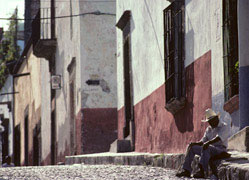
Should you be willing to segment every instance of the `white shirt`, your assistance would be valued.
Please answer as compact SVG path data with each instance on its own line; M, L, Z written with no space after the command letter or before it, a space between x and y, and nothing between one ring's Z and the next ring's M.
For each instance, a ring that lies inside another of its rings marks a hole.
M207 127L207 128L203 137L203 138L200 140L204 143L213 139L218 136L218 137L222 140L212 144L212 145L217 146L223 146L227 147L228 140L230 133L230 129L228 125L226 123L220 122L218 126L214 128L210 127L212 126Z

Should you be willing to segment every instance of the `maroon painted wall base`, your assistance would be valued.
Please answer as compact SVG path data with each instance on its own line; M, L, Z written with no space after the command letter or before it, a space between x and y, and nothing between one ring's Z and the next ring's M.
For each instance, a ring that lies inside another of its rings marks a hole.
M115 108L83 108L82 110L83 114L82 129L82 142L83 148L82 150L83 154L94 153L104 152L108 152L110 148L111 143L115 141L117 138L117 109Z
M176 113L174 116L165 109L165 86L164 84L143 100L135 105L134 109L135 113L135 151L140 152L163 153L181 153L185 152L187 144L192 141L198 141L202 136L207 126L207 124L200 122L204 117L204 111L212 106L211 85L211 51L209 51L191 64L185 69L186 83L186 97L187 101L185 108ZM124 108L121 108L118 112L118 138L122 139L124 123Z

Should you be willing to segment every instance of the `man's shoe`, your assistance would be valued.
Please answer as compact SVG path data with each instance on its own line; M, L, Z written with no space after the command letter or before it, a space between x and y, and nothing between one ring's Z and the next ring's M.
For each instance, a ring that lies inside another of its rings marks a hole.
M188 170L183 169L182 171L177 173L176 176L179 177L190 177L191 174L190 173Z
M197 172L192 176L195 178L204 178L205 176L203 171L199 171Z

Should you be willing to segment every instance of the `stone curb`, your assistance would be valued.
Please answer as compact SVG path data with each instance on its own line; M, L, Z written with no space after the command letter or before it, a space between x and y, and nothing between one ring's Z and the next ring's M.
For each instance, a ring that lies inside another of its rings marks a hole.
M65 165L80 164L86 164L91 165L102 164L107 165L105 164L122 165L140 165L147 166L160 167L178 170L181 166L184 160L184 154L160 154L138 153L102 153L98 154L81 155L73 156L66 156ZM249 152L243 155L239 152L233 152L231 158L221 161L221 162L218 168L218 173L219 179L224 180L242 180L249 179ZM197 156L192 164L193 172L198 171L198 158Z
M248 180L249 178L249 161L244 159L240 160L231 162L222 162L219 167L218 170L218 175L221 180Z
M140 153L136 154L130 153L118 153L114 154L106 153L100 153L102 154L98 154L71 156L66 156L66 160L65 163L66 165L79 164L91 164L89 165L104 164L125 165L142 165L147 166L160 167L174 169L179 169L181 166L184 160L185 155L183 154L152 154L146 153L144 154Z

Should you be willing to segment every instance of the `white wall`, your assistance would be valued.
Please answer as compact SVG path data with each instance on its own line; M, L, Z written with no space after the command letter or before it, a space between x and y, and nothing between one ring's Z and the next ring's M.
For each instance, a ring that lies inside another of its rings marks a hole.
M57 127L58 155L63 154L67 147L69 149L70 139L70 126L69 89L69 73L67 69L73 58L76 60L76 73L75 104L76 102L75 114L79 113L81 108L97 108L116 107L116 79L115 38L115 2L94 2L72 1L72 15L87 13L91 14L68 18L56 19L56 31L57 45L58 43L56 54L56 74L62 75L62 88L56 91L56 119ZM56 3L56 16L70 15L70 4L68 0L67 2L60 2ZM94 78L103 80L101 86L89 86L85 83L89 78ZM96 15L92 13L99 11L102 13L110 13L114 15ZM111 91L103 91L103 87L108 89Z
M139 2L123 0L119 0L117 6L117 16L116 21L120 21L119 20L125 10L131 10L131 55L132 69L134 92L134 105L140 101L147 96L164 83L165 79L164 76L164 55L163 48L164 50L163 37L163 11L169 4L169 2L164 0L160 0L156 3L152 1L144 0ZM122 31L119 29L117 29L117 68L118 76L117 80L118 84L118 110L124 105L124 88L123 84L124 80L123 73L123 40Z
M185 57L185 67L186 67L192 63L211 49L210 44L211 46L211 16L210 14L212 9L210 1L192 0L186 0L185 3Z
M67 70L68 65L69 65L74 57L76 61L76 79L75 100L76 106L75 110L75 114L78 112L81 106L80 99L80 63L81 65L79 48L80 46L80 36L79 30L80 28L79 17L74 17L72 18L68 18L56 19L56 29L57 47L55 59L56 59L56 74L61 75L62 77L62 88L56 91L56 130L57 134L58 150L57 155L63 154L70 144L70 124L69 117L70 119L69 98L69 74ZM70 15L70 0L65 2L56 2L56 16L66 16ZM78 5L78 1L72 1L72 11L73 15L79 14Z
M116 57L116 31L115 24L116 2L80 2L80 13L92 13L98 11L105 14L99 15L90 14L80 17L80 36L81 78L81 98L83 108L117 108L117 94ZM100 80L100 85L96 86L85 84L89 80Z
M134 97L134 104L139 102L159 87L165 82L164 67L164 44L163 40L164 36L163 17L163 11L170 3L167 1L157 1L157 3L150 1L144 0L139 3L131 1L123 1L118 2L117 9L117 22L125 10L131 10L132 16L132 31L131 36L132 52L132 67L133 75ZM185 68L195 60L210 50L210 46L211 42L210 37L211 33L210 26L210 5L209 1L194 0L196 1L186 0L185 3L186 8L185 9L186 13L185 20L185 57L186 55L185 63ZM124 105L123 82L123 60L122 31L118 29L117 34L118 44L117 42L118 80L118 110Z
M212 55L211 53L212 59L212 108L216 111L221 113L221 120L226 123L230 125L233 116L234 121L238 121L239 116L236 115L239 114L235 112L232 117L229 113L225 112L223 108L224 104L224 76L223 43L223 32L222 28L223 20L223 12L222 1L211 0L210 2L211 8L210 7L211 27L211 43ZM235 128L234 126L232 131L236 131L236 126Z
M7 102L11 102L11 112L7 105L3 104L0 105L0 114L4 114L4 118L8 118L9 120L9 141L9 148L8 146L9 151L9 155L12 155L13 153L13 113L13 94L8 94L10 95L1 95L0 98L0 102L3 103ZM0 92L0 94L5 93L12 93L13 91L13 79L11 75L9 75L6 80L5 83Z
M164 62L163 25L163 11L170 3L164 0L155 2L146 0L140 0L138 4L136 1L119 0L117 6L117 23L125 10L131 10L132 18L131 22L132 26L131 38L132 54L132 67L134 94L134 104L136 104L145 98L158 88L165 82L164 69ZM211 56L212 62L211 66L212 80L212 108L217 111L221 111L223 121L230 122L231 118L229 114L223 111L224 99L224 81L223 62L222 31L222 2L214 0L207 1L199 0L185 0L185 67L187 67L197 59L206 53L211 50ZM124 79L123 74L123 42L122 31L118 29L117 32L117 51L118 93L118 110L124 106L124 88L123 83Z
M50 76L48 64L48 61L44 59L40 59L41 64L40 66L41 80L41 149L41 159L42 161L46 159L50 153L51 139L51 99L51 93L50 86L51 88L50 81Z
M51 75L49 71L49 61L44 58L40 58L41 66L40 64L41 80L41 160L44 161L50 155L51 151L51 85L50 81ZM41 10L41 17L50 17L50 1L45 0L41 0L40 4ZM48 26L41 26L41 38L50 38L50 24L46 25ZM43 23L50 23L50 20L44 20L40 22Z

